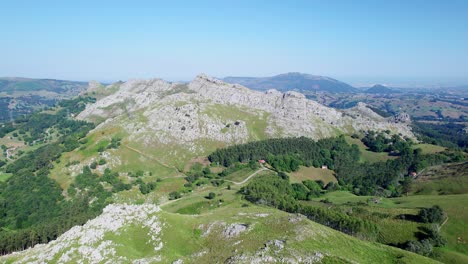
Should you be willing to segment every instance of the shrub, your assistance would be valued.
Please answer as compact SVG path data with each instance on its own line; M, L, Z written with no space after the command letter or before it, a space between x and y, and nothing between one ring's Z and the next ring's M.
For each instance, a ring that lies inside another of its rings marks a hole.
M215 198L216 196L217 195L213 192L210 192L206 198L211 200Z
M181 194L179 192L175 191L174 191L170 193L169 194L169 199L172 200L178 199L181 198Z
M96 169L98 164L96 161L93 161L90 165L89 167L92 169Z
M444 217L444 213L440 206L436 205L430 208L422 208L419 212L419 216L422 222L427 223L439 223L443 221Z
M433 247L429 240L425 239L421 241L412 241L408 242L405 248L406 250L422 255L427 256L431 254L433 250Z

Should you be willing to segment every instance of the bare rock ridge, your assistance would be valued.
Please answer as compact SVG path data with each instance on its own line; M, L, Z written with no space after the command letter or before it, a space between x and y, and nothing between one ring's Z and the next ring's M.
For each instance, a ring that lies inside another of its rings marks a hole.
M118 124L126 130L132 139L148 143L154 142L183 144L190 147L194 151L203 147L196 142L205 139L229 144L242 143L252 140L271 137L305 136L317 139L333 136L343 133L352 133L362 130L387 130L414 138L410 128L404 121L405 117L384 118L374 112L361 102L353 108L342 111L327 107L308 99L301 93L290 91L284 93L274 90L263 92L254 91L238 84L230 84L201 73L189 84L167 82L161 79L139 80L131 80L121 84L116 92L101 99L86 108L77 118L102 122L97 129Z

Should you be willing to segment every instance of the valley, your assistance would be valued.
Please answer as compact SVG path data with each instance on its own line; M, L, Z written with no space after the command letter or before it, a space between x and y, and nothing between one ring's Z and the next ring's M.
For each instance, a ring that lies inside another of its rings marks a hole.
M0 182L0 201L3 205L0 237L3 256L0 261L7 263L77 262L81 259L87 262L242 263L281 261L295 263L437 263L463 263L467 261L465 224L468 218L463 212L466 201L466 153L463 149L420 142L411 127L411 121L399 121L394 116L383 117L364 104L343 110L330 108L308 99L300 93L275 91L257 92L200 74L189 84L169 83L159 79L137 80L105 86L93 83L80 97L63 101L55 107L3 125ZM443 222L425 223L419 217L420 209L441 206L444 215ZM116 222L108 227L106 221Z

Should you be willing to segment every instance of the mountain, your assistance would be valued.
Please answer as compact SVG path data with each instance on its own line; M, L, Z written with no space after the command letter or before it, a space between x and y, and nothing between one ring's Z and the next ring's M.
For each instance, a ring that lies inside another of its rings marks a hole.
M458 228L464 217L453 212L460 211L468 196L427 199L399 197L405 201L373 196L358 196L350 192L362 192L373 188L389 197L399 191L401 174L412 159L369 151L359 137L373 129L387 136L404 136L414 139L408 116L384 118L362 103L345 110L337 110L320 104L295 91L280 92L276 90L256 91L201 74L189 83L172 83L160 79L134 80L105 85L90 81L88 89L75 98L63 101L54 109L28 116L19 124L0 127L2 146L0 170L0 213L5 216L0 223L0 253L0 263L228 263L436 263L432 259L387 245L404 245L409 241L420 251L417 233L430 225L415 221L419 209L441 203L451 218L442 231ZM304 152L308 155L293 172L271 169L278 165L293 164ZM218 158L228 153L235 161L231 166L212 159L212 154L219 151ZM266 157L268 165L260 165L258 152L271 147ZM316 174L328 175L321 188ZM380 187L390 182L393 192ZM387 170L391 166L397 166L397 174ZM458 233L447 237L452 241ZM325 139L317 142L308 138ZM252 197L263 197L256 202Z
M94 104L90 105L78 115L79 119L96 122L103 122L96 129L101 130L115 129L124 131L134 144L157 146L168 151L160 158L171 164L176 159L186 159L194 154L203 155L219 146L243 143L254 140L276 137L294 137L305 136L316 139L334 136L344 133L350 134L364 130L388 130L414 138L408 125L403 123L398 123L391 119L386 119L376 114L362 103L354 108L342 111L324 106L314 101L306 99L304 95L293 91L282 93L276 90L269 90L264 92L254 91L238 84L232 84L201 74L188 84L170 83L160 79L144 80L132 80L122 84L116 92L99 100Z
M237 83L255 90L264 91L271 89L276 89L283 92L291 90L302 92L324 91L333 93L350 92L356 92L357 89L346 83L328 77L299 73L287 73L269 77L227 77L222 80L229 83Z
M393 89L383 85L377 84L373 86L366 90L365 89L365 93L378 94L385 94L398 93L399 91Z
M313 263L436 263L436 261L399 249L360 240L308 220L300 215L289 214L276 210L259 206L244 207L229 205L212 210L208 215L199 216L171 213L150 204L137 205L121 204L112 204L105 208L102 215L89 221L85 225L75 227L48 244L42 244L30 249L0 258L7 263L179 263Z

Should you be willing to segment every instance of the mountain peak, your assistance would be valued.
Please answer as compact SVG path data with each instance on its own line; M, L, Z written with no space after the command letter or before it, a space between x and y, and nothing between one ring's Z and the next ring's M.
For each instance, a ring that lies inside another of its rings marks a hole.
M355 92L357 89L347 84L329 77L295 72L286 73L277 75L270 77L227 77L223 79L226 82L233 83L237 83L255 90L266 91L270 89L275 89L284 92L291 90L302 92L319 91L323 91L336 93L343 92Z
M393 89L388 87L388 86L380 84L375 84L370 88L365 91L367 93L378 93L382 94L389 93L393 93L397 92L397 91Z

